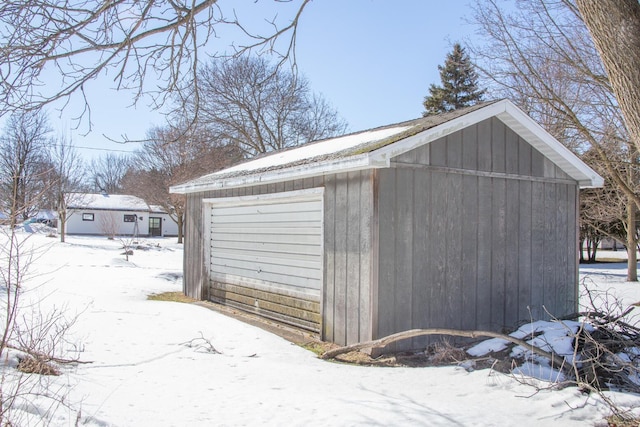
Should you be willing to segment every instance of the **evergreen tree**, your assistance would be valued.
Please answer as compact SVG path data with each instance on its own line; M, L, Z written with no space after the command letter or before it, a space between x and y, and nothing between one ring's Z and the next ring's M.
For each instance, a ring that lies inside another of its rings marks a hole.
M477 82L478 76L469 57L462 46L457 42L453 47L453 51L447 55L444 65L438 65L442 86L438 86L431 84L429 90L429 96L426 96L423 104L425 108L422 116L426 116L451 111L463 107L473 105L482 100L485 90L479 90Z

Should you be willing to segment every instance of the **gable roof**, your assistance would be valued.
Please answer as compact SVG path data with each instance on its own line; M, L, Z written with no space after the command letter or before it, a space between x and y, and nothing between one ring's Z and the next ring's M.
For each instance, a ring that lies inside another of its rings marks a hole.
M130 195L113 195L97 193L75 193L68 204L67 208L72 209L110 210L125 211L149 211L150 208L144 200L138 197Z
M357 170L389 167L394 157L492 117L498 118L525 140L564 171L582 187L602 187L603 180L600 176L509 100L487 102L445 113L310 143L297 147L268 154L220 171L171 187L171 192L184 194L224 188L241 187Z

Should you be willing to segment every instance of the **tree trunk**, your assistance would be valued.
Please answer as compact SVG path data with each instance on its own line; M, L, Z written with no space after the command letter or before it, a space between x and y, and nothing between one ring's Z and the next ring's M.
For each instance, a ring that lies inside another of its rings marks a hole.
M60 227L60 242L64 243L65 241L66 225L66 211L60 211L58 214L58 219Z
M183 238L184 218L184 214L177 214L177 218L178 236L178 242L176 243L182 244L183 242Z
M640 3L636 0L576 0L576 4L585 23L590 32L605 68L614 93L623 115L633 145L640 150Z
M636 233L636 221L637 207L634 201L630 200L627 204L627 243L628 265L627 281L632 282L638 282L637 269L637 251L638 239Z

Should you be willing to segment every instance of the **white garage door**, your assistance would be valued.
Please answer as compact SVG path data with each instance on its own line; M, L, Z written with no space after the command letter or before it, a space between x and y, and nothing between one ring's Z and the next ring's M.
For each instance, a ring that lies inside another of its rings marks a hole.
M238 285L295 296L299 294L312 296L319 300L322 285L323 253L323 188L263 195L204 200L210 207L210 224L209 273L213 281Z

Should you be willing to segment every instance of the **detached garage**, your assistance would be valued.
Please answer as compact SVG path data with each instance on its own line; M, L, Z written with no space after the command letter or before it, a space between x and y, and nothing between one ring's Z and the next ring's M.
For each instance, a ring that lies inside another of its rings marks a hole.
M578 188L603 185L600 177L508 100L502 100L309 144L267 155L177 186L171 191L187 195L184 271L184 292L191 297L219 302L313 331L325 340L343 345L377 338L408 329L437 327L499 330L515 326L518 322L567 314L577 309L578 262L577 231ZM426 338L402 343L402 348L420 348L428 343Z

